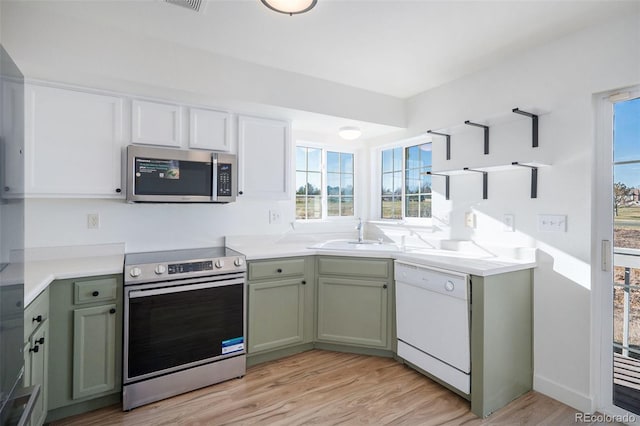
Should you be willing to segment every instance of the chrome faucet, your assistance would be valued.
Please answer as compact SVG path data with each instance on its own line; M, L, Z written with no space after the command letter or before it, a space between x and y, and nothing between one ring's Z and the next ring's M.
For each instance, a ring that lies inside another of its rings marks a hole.
M358 218L359 222L355 229L359 230L358 231L358 243L362 243L364 241L364 237L363 234L364 230L362 220L361 218Z

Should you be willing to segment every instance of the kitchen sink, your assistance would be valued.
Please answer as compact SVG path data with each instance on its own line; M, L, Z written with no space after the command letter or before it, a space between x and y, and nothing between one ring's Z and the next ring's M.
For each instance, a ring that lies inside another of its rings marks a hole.
M399 247L395 244L382 242L374 240L365 240L361 241L353 240L332 240L320 243L319 243L309 247L310 248L327 250L350 251L371 251L394 252L400 251Z

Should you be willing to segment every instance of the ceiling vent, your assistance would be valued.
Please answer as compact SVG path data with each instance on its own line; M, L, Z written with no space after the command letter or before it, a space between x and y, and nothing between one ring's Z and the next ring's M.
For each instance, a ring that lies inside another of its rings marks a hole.
M206 3L206 0L164 0L168 3L188 9L193 10L191 11L199 12L203 11L204 7Z

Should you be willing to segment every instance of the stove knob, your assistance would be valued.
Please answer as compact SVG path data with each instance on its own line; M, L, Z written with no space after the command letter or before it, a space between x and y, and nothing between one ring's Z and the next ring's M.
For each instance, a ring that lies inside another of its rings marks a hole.
M155 273L158 275L161 275L165 273L166 271L166 267L162 264L158 264L155 269Z
M224 267L225 263L224 260L220 259L217 259L215 263L215 267L219 269Z
M453 282L449 280L445 284L445 290L449 292L453 291L455 287Z
M135 278L136 277L140 276L142 272L140 268L136 267L135 267L130 270L130 276Z
M234 262L234 265L237 267L239 267L243 265L244 264L244 260L241 258L236 258Z

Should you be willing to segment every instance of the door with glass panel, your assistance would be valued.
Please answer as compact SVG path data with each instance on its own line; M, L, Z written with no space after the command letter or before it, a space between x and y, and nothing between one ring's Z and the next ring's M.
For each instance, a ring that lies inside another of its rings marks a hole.
M640 97L629 96L625 99L618 100L614 97L610 98L613 102L613 190L613 271L612 281L613 305L612 309L613 323L613 355L608 361L613 361L613 381L612 397L614 405L635 414L640 414Z

